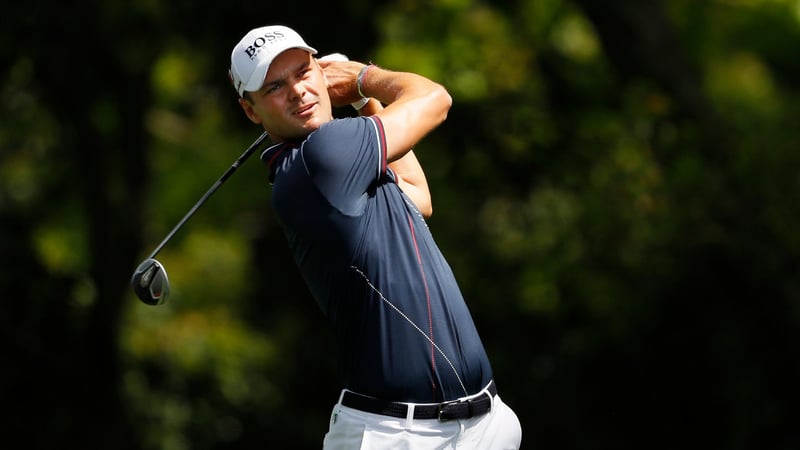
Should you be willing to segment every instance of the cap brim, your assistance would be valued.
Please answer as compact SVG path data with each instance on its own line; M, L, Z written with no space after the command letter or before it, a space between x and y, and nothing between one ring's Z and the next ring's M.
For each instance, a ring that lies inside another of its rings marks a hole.
M301 49L307 51L313 55L318 54L317 50L309 46L295 45L286 48L277 53L271 60L265 61L254 70L250 78L244 86L242 90L244 92L254 92L259 90L263 85L267 73L272 62L277 56L286 51L292 49Z

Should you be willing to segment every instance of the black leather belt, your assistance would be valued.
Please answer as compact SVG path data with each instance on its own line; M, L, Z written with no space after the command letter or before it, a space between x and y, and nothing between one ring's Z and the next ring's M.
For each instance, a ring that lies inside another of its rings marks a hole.
M466 419L482 415L491 410L492 398L498 393L492 380L487 388L488 393L483 392L475 397L465 400L459 400L434 404L415 404L413 419L436 419L442 421ZM399 418L407 418L408 404L382 400L362 395L346 390L340 403L344 406L371 413L384 415Z

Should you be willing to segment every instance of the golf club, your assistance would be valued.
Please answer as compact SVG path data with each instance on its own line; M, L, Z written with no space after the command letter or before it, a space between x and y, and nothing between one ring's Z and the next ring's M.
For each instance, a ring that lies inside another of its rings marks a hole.
M144 261L136 269L131 279L131 285L138 298L143 302L149 305L159 305L166 301L170 288L166 270L162 264L154 258L174 235L208 199L262 143L269 136L266 131L247 148L244 152L223 174L197 202Z

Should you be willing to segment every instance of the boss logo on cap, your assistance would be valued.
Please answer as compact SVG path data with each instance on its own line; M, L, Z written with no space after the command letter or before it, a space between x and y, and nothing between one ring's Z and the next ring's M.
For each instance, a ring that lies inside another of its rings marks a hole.
M252 44L244 49L245 53L252 59L257 55L261 47L267 44L271 44L281 39L285 38L285 36L282 32L278 31L275 31L266 33L262 36L257 37Z

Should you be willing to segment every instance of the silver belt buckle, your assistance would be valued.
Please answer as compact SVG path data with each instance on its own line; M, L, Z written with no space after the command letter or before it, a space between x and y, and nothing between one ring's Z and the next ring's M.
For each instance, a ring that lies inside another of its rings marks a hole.
M456 400L454 401L444 402L439 404L438 406L437 413L437 419L441 422L445 422L451 420L450 418L444 417L442 415L444 411L445 408L450 405L457 404L461 402L460 400Z

